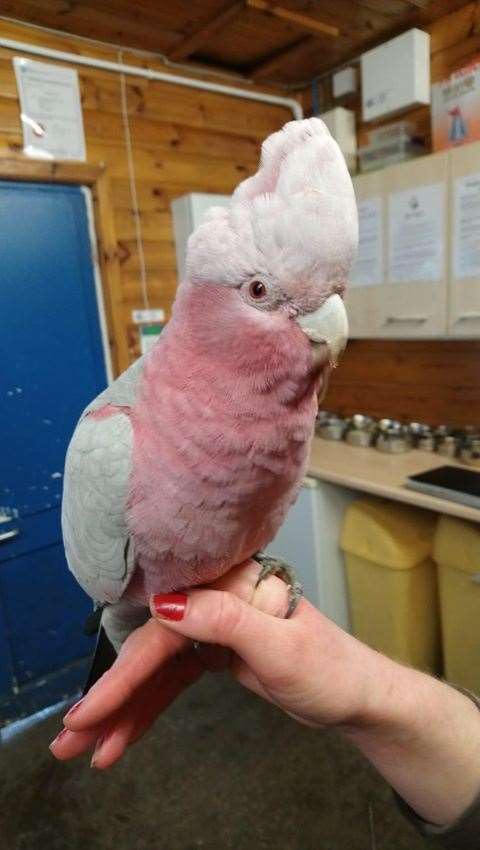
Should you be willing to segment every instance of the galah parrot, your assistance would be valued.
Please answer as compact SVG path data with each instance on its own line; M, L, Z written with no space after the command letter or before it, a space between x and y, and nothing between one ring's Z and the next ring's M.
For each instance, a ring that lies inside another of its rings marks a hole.
M117 652L130 632L147 619L149 594L170 592L208 583L260 552L272 540L298 492L305 472L318 404L332 366L345 346L348 328L342 297L358 240L357 212L352 184L340 150L319 118L290 122L263 143L259 171L236 187L229 208L211 208L188 241L185 278L179 287L171 319L156 345L87 406L77 425L66 458L62 520L67 563L82 587L103 608L102 625Z

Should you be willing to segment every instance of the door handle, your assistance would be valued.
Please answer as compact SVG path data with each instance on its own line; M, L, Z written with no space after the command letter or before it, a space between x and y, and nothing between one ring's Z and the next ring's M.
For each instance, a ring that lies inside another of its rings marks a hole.
M19 533L19 530L20 529L16 528L2 533L0 533L0 543L5 542L16 537Z
M428 318L427 316L412 315L410 316L390 316L385 319L385 324L406 323L414 323L421 324L427 322Z
M472 311L471 312L467 312L462 314L459 314L455 321L458 322L462 322L472 320L480 320L480 312L476 312Z

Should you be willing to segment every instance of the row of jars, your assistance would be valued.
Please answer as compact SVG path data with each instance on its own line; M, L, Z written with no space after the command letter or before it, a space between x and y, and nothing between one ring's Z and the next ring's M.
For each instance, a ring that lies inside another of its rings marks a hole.
M399 421L386 418L377 420L363 414L355 414L348 418L343 418L334 413L322 410L317 416L316 433L322 438L332 440L344 440L350 445L362 447L373 446L380 451L391 453L400 453L416 448L426 451L434 451L441 455L458 459L468 464L480 467L480 428L472 425L462 429L441 425L434 428L424 423L412 422L407 424Z

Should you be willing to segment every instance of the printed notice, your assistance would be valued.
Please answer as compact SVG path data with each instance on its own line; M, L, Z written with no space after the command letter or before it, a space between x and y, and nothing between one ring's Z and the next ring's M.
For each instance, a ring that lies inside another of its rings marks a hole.
M454 193L454 242L453 255L454 277L458 279L476 276L480 276L480 172L458 178L455 182Z
M383 249L382 226L382 199L378 197L366 199L358 202L359 236L359 243L357 257L349 278L351 286L364 286L377 285L383 283Z
M19 94L24 142L24 154L37 158L65 160L86 160L86 155L83 122L77 72L73 69L17 57L13 60Z
M389 281L394 282L421 281L438 281L443 277L444 257L444 232L445 200L443 183L415 187L390 194L389 199L389 247L388 270Z

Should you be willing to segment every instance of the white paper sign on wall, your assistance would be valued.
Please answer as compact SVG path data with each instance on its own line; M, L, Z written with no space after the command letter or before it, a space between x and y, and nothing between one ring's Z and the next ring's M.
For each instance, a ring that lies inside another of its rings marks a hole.
M382 200L379 196L358 201L359 243L356 261L349 276L350 285L355 287L381 284L384 280L383 236L382 231Z
M86 149L77 70L23 58L15 57L13 61L20 101L24 143L24 153L30 157L46 159L86 161Z
M438 281L442 279L444 266L444 246L445 188L443 183L417 186L390 194L388 199L389 237L388 278L390 282L429 281Z
M453 255L454 277L458 279L480 276L480 171L456 179L454 189L454 242Z

